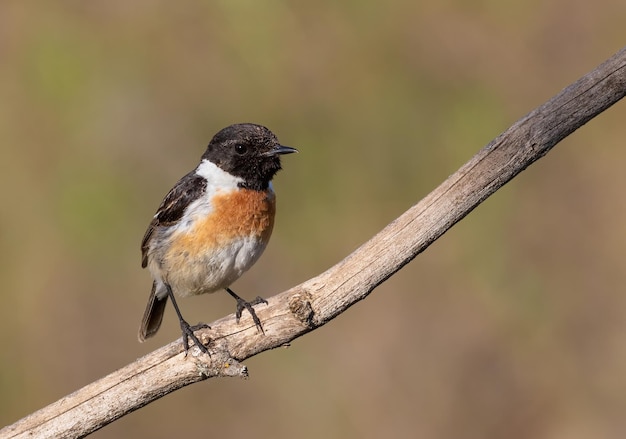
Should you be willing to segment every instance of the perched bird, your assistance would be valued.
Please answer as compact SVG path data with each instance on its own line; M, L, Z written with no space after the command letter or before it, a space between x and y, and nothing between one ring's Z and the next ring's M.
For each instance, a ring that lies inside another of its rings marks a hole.
M209 351L195 336L193 331L209 326L202 324L191 326L183 319L174 296L184 297L213 292L224 288L237 302L237 321L245 308L250 313L258 329L262 331L262 325L252 305L268 302L259 297L250 302L244 301L228 287L254 264L264 251L273 229L275 210L275 195L270 181L281 168L280 156L298 151L280 144L276 136L264 126L246 123L228 126L217 133L210 142L197 167L178 181L163 200L146 231L141 245L142 255L142 267L147 267L153 278L152 288L139 332L139 340L143 342L157 332L161 324L167 300L171 300L180 322L185 352L189 347L189 337L204 353Z

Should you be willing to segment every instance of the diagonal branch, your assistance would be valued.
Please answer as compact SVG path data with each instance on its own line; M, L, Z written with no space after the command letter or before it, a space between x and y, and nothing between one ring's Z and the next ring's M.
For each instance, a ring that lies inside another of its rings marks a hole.
M561 140L626 95L626 47L597 68L518 121L486 146L432 192L346 258L320 275L271 298L267 307L259 307L257 312L264 325L265 335L258 333L252 320L246 315L239 325L231 315L212 324L212 329L197 332L204 342L210 342L211 359L194 347L186 359L179 339L1 430L0 438L48 437L82 437L155 400L186 385L217 376L247 376L247 369L240 362L258 353L284 345L335 318L353 304L365 298L370 292L409 262L489 196L546 153Z

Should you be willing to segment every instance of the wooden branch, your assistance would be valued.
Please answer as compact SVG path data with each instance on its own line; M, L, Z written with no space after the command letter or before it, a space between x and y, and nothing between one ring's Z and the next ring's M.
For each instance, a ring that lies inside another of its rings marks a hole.
M486 146L424 199L411 208L341 262L314 278L269 299L269 305L255 308L266 329L264 335L257 332L248 314L237 325L232 314L212 324L212 329L197 332L205 343L210 341L211 358L192 348L188 357L184 356L180 339L85 387L1 430L0 438L23 438L82 437L135 410L181 387L216 376L247 376L247 371L240 361L267 350L282 346L331 320L368 294L410 261L490 195L535 161L545 155L554 145L626 95L626 47L600 66L524 117Z

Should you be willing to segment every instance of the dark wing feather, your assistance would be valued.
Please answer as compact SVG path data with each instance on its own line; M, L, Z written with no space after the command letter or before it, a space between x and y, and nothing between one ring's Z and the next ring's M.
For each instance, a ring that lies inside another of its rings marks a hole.
M206 180L193 172L184 176L168 193L159 207L145 234L141 244L142 256L142 267L146 268L147 262L147 253L151 239L155 230L161 226L168 226L174 224L181 219L187 206L192 202L202 196L206 189Z

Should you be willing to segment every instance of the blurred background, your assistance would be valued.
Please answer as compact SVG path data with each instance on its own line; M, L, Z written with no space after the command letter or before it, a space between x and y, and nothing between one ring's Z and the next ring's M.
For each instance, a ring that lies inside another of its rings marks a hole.
M284 169L274 181L280 207L273 238L263 258L232 288L245 297L270 296L313 276L340 260L434 188L502 130L625 46L625 4L622 0L517 2L412 1L286 2L221 1L211 2L85 1L46 2L7 0L0 3L0 274L2 281L0 316L0 425L7 425L180 336L171 307L156 338L139 345L136 334L150 288L150 275L140 267L140 240L161 199L180 176L194 168L212 135L227 124L250 121L269 126L284 144L298 147L300 154L283 158ZM94 433L95 438L143 437L368 438L391 437L456 438L620 438L626 436L626 219L624 150L626 103L622 102L593 120L492 197L367 298L324 327L294 342L290 348L273 351L248 360L250 380L211 380L176 392ZM211 321L235 311L233 299L220 293L179 302L189 322Z

